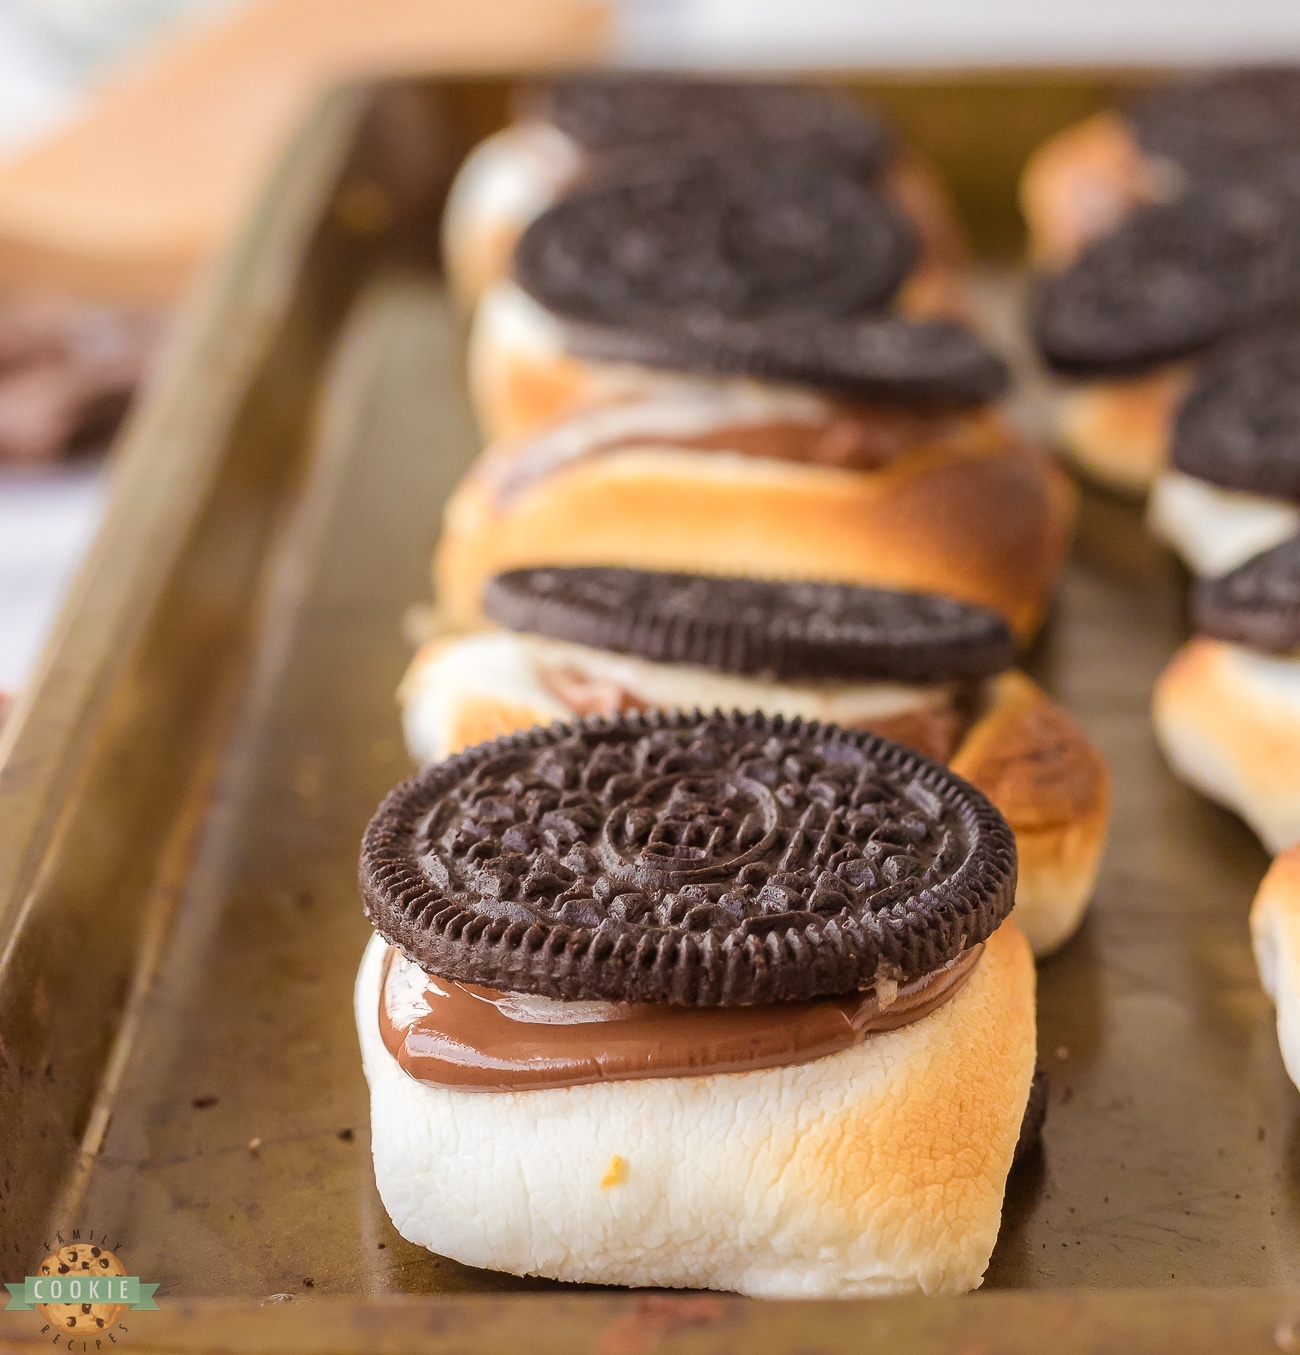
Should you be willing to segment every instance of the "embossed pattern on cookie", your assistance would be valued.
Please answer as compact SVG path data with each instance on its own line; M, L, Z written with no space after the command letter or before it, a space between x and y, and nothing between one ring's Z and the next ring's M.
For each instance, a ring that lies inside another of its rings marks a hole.
M372 821L362 846L361 883L367 913L376 929L432 974L560 998L659 1001L706 1006L798 999L863 990L881 979L906 980L938 968L993 932L1013 905L1016 874L1013 833L984 796L941 765L879 736L760 715L636 712L510 735L435 765L391 793Z
M1133 211L1113 232L1090 243L1071 266L1040 281L1033 320L1037 341L1050 362L1064 370L1122 371L1182 355L1219 340L1235 328L1260 319L1279 308L1300 302L1300 185L1197 182L1174 201Z
M705 155L641 157L621 175L610 174L575 190L534 221L519 240L514 260L515 278L535 300L566 320L635 324L686 317L751 320L848 316L879 307L895 292L916 257L917 244L910 226L861 175L835 158L751 147L722 159Z
M943 596L820 582L734 578L609 567L535 568L515 570L490 579L483 604L488 616L510 628L662 662L698 665L722 672L804 680L888 680L926 682L985 677L1008 668L1015 658L1007 624L991 610Z

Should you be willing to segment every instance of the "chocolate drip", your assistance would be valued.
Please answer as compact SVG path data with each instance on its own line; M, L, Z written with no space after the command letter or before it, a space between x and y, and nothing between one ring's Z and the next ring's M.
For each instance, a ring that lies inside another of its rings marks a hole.
M524 1091L629 1079L711 1075L804 1063L852 1047L870 1035L894 1030L926 1017L952 999L970 978L983 947L976 945L940 971L899 988L886 1004L873 992L806 1002L747 1007L692 1010L652 1004L557 1004L534 999L552 1010L537 1012L512 994L428 976L391 947L385 956L379 1006L380 1029L387 1049L410 1076L431 1086L478 1091Z

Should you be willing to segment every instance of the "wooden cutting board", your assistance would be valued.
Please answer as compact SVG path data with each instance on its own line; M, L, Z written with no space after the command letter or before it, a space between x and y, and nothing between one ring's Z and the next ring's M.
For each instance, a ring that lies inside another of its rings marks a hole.
M254 0L226 18L171 39L97 93L84 115L0 167L0 293L55 290L93 299L165 303L182 293L198 269L229 239L308 106L329 85L354 76L422 70L506 69L536 64L575 64L601 59L609 49L609 15L601 0Z

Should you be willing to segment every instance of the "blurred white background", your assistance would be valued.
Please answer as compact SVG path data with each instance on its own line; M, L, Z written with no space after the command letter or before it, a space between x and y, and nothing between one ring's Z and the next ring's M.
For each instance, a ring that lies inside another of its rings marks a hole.
M625 6L628 43L635 58L726 65L738 63L925 66L1045 64L1277 61L1300 57L1300 4L1293 0L978 0L696 0L632 0Z
M0 0L0 157L19 153L64 119L74 116L95 81L168 22L194 21L229 4L230 0ZM67 466L0 469L0 693L17 691L31 671L65 590L97 528L105 498L106 478L102 464L84 461Z
M233 0L0 0L0 154L14 150L37 136L59 120L74 113L88 85L167 23L195 19L231 6Z
M621 0L615 0L621 58L638 64L927 66L1119 63L1217 63L1300 60L1300 0L979 0ZM193 23L252 0L0 0L0 155L74 112L84 89L159 30L176 23Z

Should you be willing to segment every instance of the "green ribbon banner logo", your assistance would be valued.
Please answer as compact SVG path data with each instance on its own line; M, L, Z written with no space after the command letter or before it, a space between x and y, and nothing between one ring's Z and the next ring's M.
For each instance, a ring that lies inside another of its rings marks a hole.
M78 1304L85 1303L126 1304L130 1309L158 1311L154 1296L158 1283L142 1284L137 1276L96 1276L71 1274L59 1275L27 1276L22 1283L5 1283L11 1296L6 1307L6 1311L27 1311L39 1304Z

